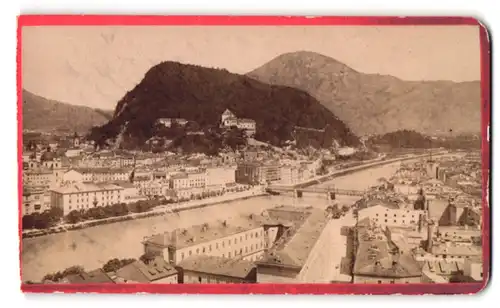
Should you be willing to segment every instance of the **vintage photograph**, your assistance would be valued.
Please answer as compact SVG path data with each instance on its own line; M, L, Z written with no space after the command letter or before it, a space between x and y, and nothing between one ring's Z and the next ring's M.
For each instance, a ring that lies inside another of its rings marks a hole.
M268 283L355 284L422 284L483 283L489 274L483 271L483 175L481 153L481 68L480 27L465 25L345 26L23 26L21 31L22 133L21 267L23 284L264 284Z

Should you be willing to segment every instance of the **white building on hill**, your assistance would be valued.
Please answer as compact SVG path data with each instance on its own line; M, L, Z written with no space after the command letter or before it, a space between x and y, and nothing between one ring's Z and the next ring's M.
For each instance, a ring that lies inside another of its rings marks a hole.
M255 135L256 131L256 123L254 120L250 119L238 118L228 109L227 109L222 113L221 118L221 123L222 127L229 127L236 126L237 128L245 130L246 134L251 137Z

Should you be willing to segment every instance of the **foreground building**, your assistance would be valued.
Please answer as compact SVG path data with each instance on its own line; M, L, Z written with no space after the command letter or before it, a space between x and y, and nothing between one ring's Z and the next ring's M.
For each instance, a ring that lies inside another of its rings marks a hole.
M66 276L60 283L65 284L111 284L115 282L101 269L97 269L92 271L87 272L83 272L79 274L74 274Z
M357 249L353 272L353 283L363 283L376 284L389 283L393 284L414 283L420 283L422 280L422 270L421 266L409 251L405 251L388 239L383 229L376 225L365 219L359 222L356 228L357 236Z
M215 256L198 255L187 258L177 265L182 269L183 283L190 283L194 284L203 283L214 283L218 284L233 283L256 283L256 269L254 265L251 261L240 259L232 259Z
M220 257L225 258L239 258L254 261L260 258L264 251L266 244L263 217L255 216L249 217L242 217L226 221L208 224L197 225L187 229L177 229L172 232L168 232L147 238L143 242L145 253L162 256L169 262L176 265L189 257L203 255Z
M266 253L263 259L256 262L257 268L257 283L329 283L334 276L335 270L335 260L339 248L331 244L332 237L337 236L340 231L339 225L326 211L310 208L279 208L269 212L270 216L286 216L290 222L290 226L278 229L277 240L274 244Z
M160 257L157 257L153 259L145 262L137 260L117 270L115 274L115 281L119 283L143 283L166 284L178 284L178 271L170 264Z

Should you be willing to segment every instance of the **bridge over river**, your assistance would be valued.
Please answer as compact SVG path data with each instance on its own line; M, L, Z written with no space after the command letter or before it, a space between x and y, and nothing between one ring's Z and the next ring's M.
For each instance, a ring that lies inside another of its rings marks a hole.
M335 200L337 195L361 197L365 195L366 191L364 190L341 189L333 187L310 187L300 188L281 186L270 186L265 190L269 193L272 194L293 193L294 197L301 198L305 194L321 194L325 195L327 199L331 200Z

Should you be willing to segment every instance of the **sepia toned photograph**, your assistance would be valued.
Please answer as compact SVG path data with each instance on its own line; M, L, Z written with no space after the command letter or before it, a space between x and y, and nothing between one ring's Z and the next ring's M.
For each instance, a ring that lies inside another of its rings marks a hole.
M21 278L23 285L52 285L54 290L63 285L192 284L380 284L485 284L490 273L483 247L490 244L485 235L487 169L483 165L482 100L480 25L360 25L248 26L156 25L132 26L51 25L47 26L23 26L20 30L21 75L20 96L22 195L20 202Z

